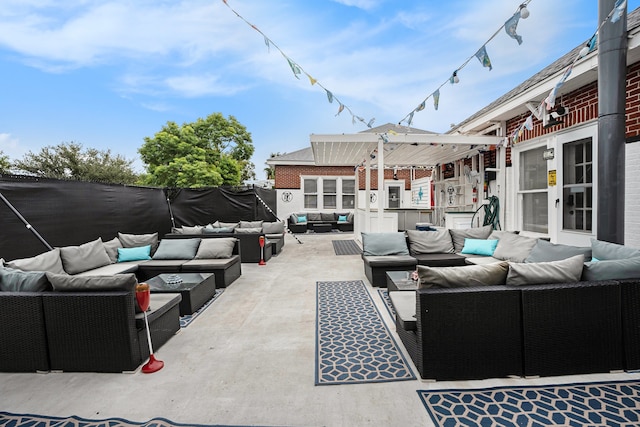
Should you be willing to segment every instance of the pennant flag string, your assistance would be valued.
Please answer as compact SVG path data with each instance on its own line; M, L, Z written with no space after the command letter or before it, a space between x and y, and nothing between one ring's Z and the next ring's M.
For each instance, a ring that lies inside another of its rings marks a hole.
M287 62L296 79L300 79L300 75L303 73L307 76L312 86L316 85L325 90L327 97L329 103L333 103L334 99L338 102L339 106L336 117L346 109L352 115L352 123L354 124L358 121L371 128L376 118L373 118L368 121L361 117L354 114L352 110L338 99L334 94L325 87L316 79L308 73L297 63L284 53L276 43L272 40L257 27L248 21L228 4L227 0L221 0L237 17L263 36L266 45L269 52L271 45L280 52Z
M551 90L546 98L540 104L535 114L529 115L521 125L513 131L510 137L510 141L515 144L520 140L525 130L531 131L533 128L533 118L535 117L541 120L546 111L552 110L555 106L555 102L557 95L559 89L566 81L570 75L574 66L578 61L597 48L597 43L598 35L603 26L608 22L614 23L619 20L626 6L626 0L617 0L613 8L604 20L599 24L598 28L593 35L579 52L570 64L568 65L558 81Z
M511 37L517 36L520 44L523 39L515 33L515 28L519 19L528 17L529 13L526 7L532 0L525 0L518 8L514 15L496 30L486 42L470 57L465 60L452 74L449 78L438 87L435 91L430 94L411 112L406 115L399 123L406 122L410 127L415 113L423 110L426 102L429 98L433 97L434 107L436 111L438 109L440 94L440 89L448 83L455 84L459 82L458 72L464 68L473 58L477 58L483 67L486 67L492 70L492 65L486 49L486 47L504 28ZM511 30L507 29L507 24L513 27Z

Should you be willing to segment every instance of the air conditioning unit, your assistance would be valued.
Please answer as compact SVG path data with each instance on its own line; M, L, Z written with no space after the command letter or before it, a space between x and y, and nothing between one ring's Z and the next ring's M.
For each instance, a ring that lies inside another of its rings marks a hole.
M543 127L548 128L563 123L562 117L568 114L570 108L559 105L549 111L545 110L543 114Z

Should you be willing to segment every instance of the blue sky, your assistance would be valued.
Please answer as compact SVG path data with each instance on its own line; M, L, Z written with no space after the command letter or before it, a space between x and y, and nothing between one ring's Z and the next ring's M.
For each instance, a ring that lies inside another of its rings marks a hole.
M137 152L145 136L152 137L168 121L187 123L215 112L235 116L251 133L256 150L253 159L259 180L264 178L264 162L272 152L290 152L309 146L309 134L354 133L367 129L363 123L352 124L352 116L347 110L337 116L338 102L329 103L325 91L303 75L297 80L285 58L272 46L268 49L263 37L238 17L220 0L3 0L0 9L0 151L14 160L44 147L74 140L87 148L108 149L133 161L137 171L144 171ZM374 126L399 122L467 60L512 16L522 1L506 0L465 1L381 0L228 0L228 5L263 32L280 49L365 122L375 117ZM598 23L597 1L573 0L530 0L530 17L518 23L521 45L501 31L486 47L494 69L483 68L475 58L459 72L460 84L442 86L438 112L429 99L425 110L414 115L413 127L443 133L593 35ZM640 0L628 1L629 13L640 5Z

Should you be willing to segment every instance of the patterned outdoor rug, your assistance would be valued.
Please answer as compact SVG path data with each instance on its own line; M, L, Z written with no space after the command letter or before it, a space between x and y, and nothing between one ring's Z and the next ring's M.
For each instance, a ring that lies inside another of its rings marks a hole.
M392 318L395 319L395 311L393 306L389 297L389 293L387 289L378 289L378 292L380 297L385 305L386 308Z
M222 425L184 424L178 423L162 418L155 418L145 422L135 422L120 418L96 419L97 420L81 418L76 416L66 417L54 417L30 414L14 414L6 412L0 412L0 427L184 427L188 426L199 427L226 427Z
M216 289L214 296L208 301L199 309L195 312L193 314L189 315L180 316L180 327L185 328L188 326L203 312L224 292L224 288Z
M352 384L361 383L395 381L417 379L389 331L364 284L361 280L334 282L317 282L316 366L316 385Z
M593 383L537 386L502 387L467 390L419 390L418 392L435 426L552 426L636 426L640 425L640 380Z
M333 247L336 255L359 255L363 252L355 240L332 240Z

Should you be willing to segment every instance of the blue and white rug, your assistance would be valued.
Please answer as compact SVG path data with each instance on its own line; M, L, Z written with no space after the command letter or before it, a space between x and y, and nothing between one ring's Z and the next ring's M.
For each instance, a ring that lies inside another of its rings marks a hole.
M378 293L391 317L395 320L395 310L392 304L390 299L388 290L386 289L378 289Z
M226 427L221 425L188 424L184 424L173 422L164 418L155 418L145 422L136 422L120 418L96 419L88 419L75 416L65 417L58 417L30 414L14 414L6 412L0 412L0 427Z
M375 304L364 283L360 280L333 282L317 282L316 364L316 385L327 385L412 380L417 378L398 347Z
M202 306L202 307L192 314L188 315L180 316L180 327L185 328L188 326L203 312L224 292L224 288L216 289L214 296Z
M419 390L418 393L434 423L437 427L454 426L494 426L513 427L528 426L532 427L555 426L640 426L640 380L594 383L535 386L501 387L477 389Z

